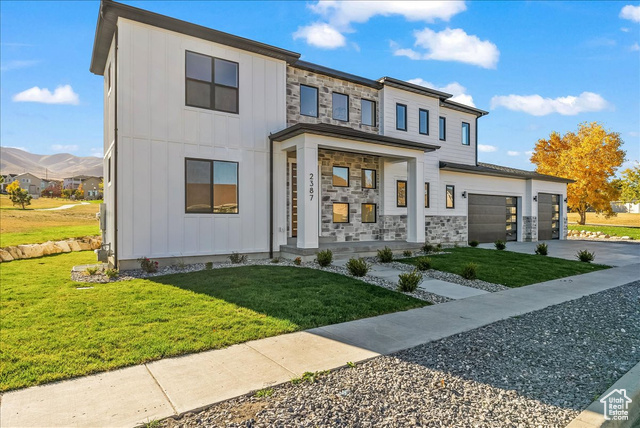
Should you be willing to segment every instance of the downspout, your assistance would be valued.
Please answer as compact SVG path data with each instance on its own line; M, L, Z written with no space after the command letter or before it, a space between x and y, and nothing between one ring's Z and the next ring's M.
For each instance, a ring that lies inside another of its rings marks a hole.
M273 259L273 241L274 243L273 234L274 233L273 226L273 140L269 137L270 142L269 147L270 147L269 152L269 223L269 257Z
M477 167L478 163L478 116L476 116L475 121L475 164Z
M118 128L118 51L119 47L118 36L118 30L119 28L116 21L115 36L115 47L114 70L114 150L114 230L114 246L113 250L114 254L114 264L117 269L118 267L118 206Z

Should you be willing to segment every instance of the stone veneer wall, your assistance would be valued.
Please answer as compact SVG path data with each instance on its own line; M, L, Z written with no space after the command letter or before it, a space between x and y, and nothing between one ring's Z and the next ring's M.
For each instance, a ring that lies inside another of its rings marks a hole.
M538 239L537 230L538 232L537 217L535 216L523 216L523 224L522 241L528 242L537 241Z
M300 69L288 65L287 70L287 127L299 123L323 123L349 127L360 130L377 134L379 130L378 126L369 126L361 124L361 98L376 102L376 125L379 125L380 115L379 117L380 107L378 90L373 88ZM300 115L300 84L311 86L318 88L319 105L318 118ZM349 122L340 121L332 119L332 95L334 91L349 96Z
M384 241L394 241L398 240L403 241L407 239L407 215L385 215L382 220L383 236Z
M564 217L563 218L563 223L562 234L561 239L567 239L568 235L568 217L566 216Z
M381 210L379 158L375 156L319 149L318 153L321 175L321 237L330 237L335 241L341 242L346 241L369 241L381 239ZM333 202L345 202L349 203L350 218L348 223L333 223ZM334 187L332 183L333 171L333 166L340 166L349 167L349 187ZM376 223L361 223L361 203L376 203L377 214ZM371 169L376 170L376 189L362 189L362 169Z
M431 243L466 243L467 241L468 233L467 216L425 216L425 234L426 242Z

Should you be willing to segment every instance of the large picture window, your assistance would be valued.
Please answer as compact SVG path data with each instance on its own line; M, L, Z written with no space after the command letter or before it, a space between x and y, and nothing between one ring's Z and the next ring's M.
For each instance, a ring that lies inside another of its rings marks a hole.
M403 180L398 180L397 183L397 207L406 207L407 205L406 193L407 189L407 181Z
M349 167L342 167L334 166L333 169L332 185L336 187L349 187Z
M377 215L376 204L370 203L363 203L362 206L362 223L376 223L377 219L376 220Z
M206 160L200 159L185 159L185 212L192 213L238 214L238 163L234 162Z
M363 125L376 126L376 106L375 102L370 100L362 99L361 102L361 121Z
M314 87L304 85L300 85L300 114L305 116L318 117L318 89Z
M239 68L238 63L187 51L186 56L186 105L196 107L233 113L239 113Z
M451 185L446 185L446 207L447 209L451 209L455 208L455 186Z
M347 95L333 92L332 97L332 119L336 120L348 122L349 120L349 99Z
M349 223L349 203L333 203L333 223Z

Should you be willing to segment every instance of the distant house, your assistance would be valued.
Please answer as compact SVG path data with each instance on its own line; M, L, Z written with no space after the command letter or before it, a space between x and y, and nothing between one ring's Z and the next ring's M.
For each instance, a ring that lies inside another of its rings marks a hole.
M98 199L102 192L99 187L99 186L102 181L102 177L91 176L81 175L65 178L64 177L63 184L63 189L77 190L81 183L85 194L85 199Z
M26 172L21 174L9 174L3 177L6 179L2 186L2 191L6 191L6 187L10 184L17 180L21 188L27 190L32 197L36 198L40 196L41 192L46 186L45 181L38 177L30 173Z
M627 203L620 201L612 201L611 204L613 211L617 213L633 213L637 214L640 213L640 202L631 203Z
M4 180L4 181L0 186L0 192L5 193L6 191L6 187L14 181L17 174L3 174L2 176Z

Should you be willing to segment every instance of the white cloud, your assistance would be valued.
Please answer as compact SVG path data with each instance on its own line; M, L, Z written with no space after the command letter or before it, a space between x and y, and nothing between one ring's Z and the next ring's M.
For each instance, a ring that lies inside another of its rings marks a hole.
M52 94L47 88L40 88L36 86L34 87L14 95L12 99L16 102L35 102L49 104L70 104L75 105L79 104L79 96L75 93L70 85L66 85L62 86L58 86Z
M640 136L640 133L638 132L632 131L631 130L628 134L633 137L636 137Z
M640 6L626 5L621 10L619 16L621 18L633 21L634 22L640 23Z
M509 156L520 156L521 152L517 151L508 151L507 154Z
M13 60L8 62L0 64L0 71L6 72L12 70L26 68L32 66L40 62L39 61L33 60Z
M619 29L623 32L627 33L631 30L630 29L626 27L622 27Z
M408 80L409 84L410 83L434 89L447 93L454 95L449 99L452 101L467 105L473 107L475 107L472 96L466 93L466 88L462 85L457 82L452 82L444 86L440 86L424 80L420 78L417 78Z
M633 52L634 51L640 51L640 44L637 42L632 45L631 45L629 49Z
M525 155L529 156L529 157L533 155L534 152L532 151L527 151L526 150Z
M51 146L52 150L59 152L73 152L78 150L79 146L77 145L63 145L55 144Z
M489 153L491 152L495 152L498 150L496 146L488 145L478 144L478 151L481 152Z
M333 27L325 23L315 23L305 27L299 27L298 29L293 35L294 40L300 38L305 39L308 44L321 48L328 49L332 49L344 46L346 43L346 38L338 31Z
M549 114L556 113L563 115L575 115L582 112L593 111L600 111L609 107L609 104L604 98L598 94L590 92L584 92L578 96L573 96L559 97L554 99L548 98L544 98L539 95L528 95L524 96L520 95L494 96L491 100L491 108L504 107L510 110L524 112L536 116L544 116Z
M93 156L102 158L104 156L102 148L95 148L95 147L90 149L90 155Z
M466 63L492 69L496 68L499 59L500 53L496 45L487 40L480 40L477 36L467 34L463 29L452 29L448 28L440 32L436 32L428 28L413 33L416 39L414 46L426 49L426 52L421 52L411 49L396 49L393 55L400 56L406 56L412 59L450 61L454 61Z

